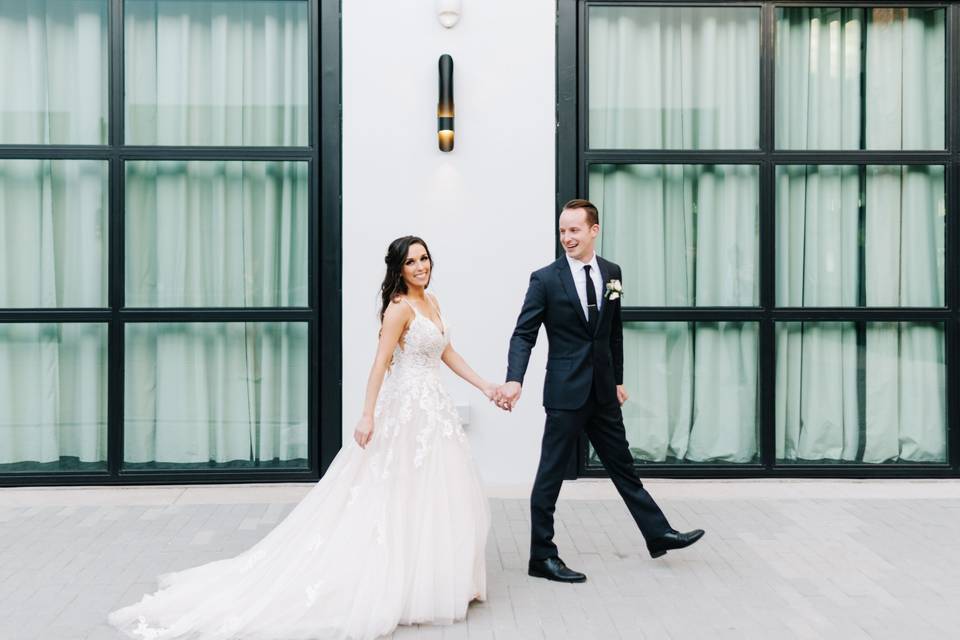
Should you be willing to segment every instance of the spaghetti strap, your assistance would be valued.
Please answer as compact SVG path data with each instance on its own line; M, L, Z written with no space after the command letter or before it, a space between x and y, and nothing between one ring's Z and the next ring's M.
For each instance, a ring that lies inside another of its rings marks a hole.
M442 318L442 315L438 306L434 301L433 295L425 292L425 297L428 301L432 308L437 312L438 316Z
M419 311L416 308L406 297L400 297L400 299L404 302L413 310L415 314L420 315Z

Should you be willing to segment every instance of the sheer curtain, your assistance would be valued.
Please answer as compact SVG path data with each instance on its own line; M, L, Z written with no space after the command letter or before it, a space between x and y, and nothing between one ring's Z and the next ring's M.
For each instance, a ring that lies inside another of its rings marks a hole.
M756 8L596 7L590 9L589 46L589 132L591 148L672 149L755 149L759 147L760 12ZM758 174L755 166L600 165L590 168L589 195L601 211L600 253L623 267L626 306L752 306L758 303L758 247L757 240ZM757 453L757 331L752 323L658 323L626 326L624 340L625 379L633 395L623 409L628 438L635 457L647 461L751 461Z
M105 144L107 140L108 37L107 1L99 0L0 0L0 144Z
M246 0L233 2L182 0L127 0L125 20L126 143L140 145L237 145L304 146L308 145L309 39L308 3L304 1Z
M755 306L758 301L758 172L755 166L595 165L591 168L589 194L603 215L598 252L622 265L626 301L629 306ZM625 327L625 379L634 395L623 411L630 444L638 458L650 461L676 460L745 462L753 459L757 451L757 326L752 323L657 323Z
M262 465L305 467L307 462L308 340L306 323L246 322L208 322L204 323L156 323L128 324L125 339L125 435L124 458L126 467L161 466L239 466Z
M0 308L106 307L107 301L107 165L98 161L0 160ZM0 0L0 144L105 144L107 137L107 54L108 48L106 3L99 0ZM18 323L0 325L0 464L13 464L19 469L103 468L106 458L106 326L95 324Z
M777 168L777 301L779 306L856 306L860 289L859 226L861 170L856 166L822 167L789 166ZM859 440L858 385L858 335L853 323L780 324L777 330L777 386L776 390L777 458L855 460L858 455Z
M40 469L99 468L105 466L107 451L106 419L107 415L107 325L79 323L50 324L22 324L2 323L0 327L0 464L12 464L23 470Z
M944 172L942 167L856 166L785 166L777 171L777 302L779 306L823 306L938 307L944 305ZM944 31L943 10L872 9L781 9L777 22L777 141L780 148L935 149L943 147ZM853 323L807 323L782 324L777 330L777 458L789 461L931 462L945 460L945 396L943 327L921 323L868 323L859 330ZM864 69L866 94L861 95L860 69Z
M0 308L106 307L107 301L107 164L99 161L0 160ZM106 326L90 324L0 324L0 464L21 463L55 464L98 463L106 460Z
M307 146L310 57L307 1L125 0L126 144ZM126 169L125 263L127 307L307 307L309 164L305 162L128 162ZM305 467L307 456L308 340L306 323L260 322L128 323L125 345L125 458L128 464L268 464ZM107 166L104 161L0 161L0 308L107 307ZM0 0L0 144L106 144L108 20L106 0ZM47 324L0 325L0 462L20 465L102 463L106 456L106 327L97 324Z
M126 168L126 303L130 306L169 307L307 307L307 275L309 164L300 162L169 162L129 162ZM308 144L309 58L308 2L296 1L197 2L182 0L127 0L125 18L127 144L186 145L304 146ZM253 322L128 324L126 339L125 402L125 462L127 466L307 465L308 337L305 323Z
M666 149L753 149L759 148L759 10L755 8L659 7L591 7L589 15L589 142L591 148Z
M136 307L307 307L308 193L309 168L306 162L216 161L139 161L126 163L126 306Z
M107 307L107 257L108 237L107 214L107 162L75 160L0 160L0 299L0 308Z
M590 9L589 44L589 131L591 148L676 149L756 149L759 145L759 11L755 8L598 7ZM601 209L600 253L623 267L626 306L755 306L758 302L758 171L756 166L642 165L594 165L589 174L589 196ZM634 456L643 461L749 462L757 455L757 327L752 323L677 323L633 323L625 326L625 380L633 395L623 409L628 438Z
M278 307L307 305L308 173L307 163L269 162L129 162L127 166L126 279L128 306L192 307ZM212 323L129 324L126 337L125 403L125 460L128 464L285 463L304 464L307 457L307 338L305 325L278 323Z

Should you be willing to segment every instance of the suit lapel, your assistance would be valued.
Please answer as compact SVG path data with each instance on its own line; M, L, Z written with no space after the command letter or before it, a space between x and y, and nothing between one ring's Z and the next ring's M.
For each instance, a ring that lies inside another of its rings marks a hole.
M582 305L578 296L569 265L565 257L561 257L557 262L557 270L560 281L567 296L574 308L575 313L580 320L585 331L589 332L587 321L583 313Z
M597 262L601 278L600 289L597 293L598 301L602 300L600 307L600 311L597 322L597 328L598 332L607 311L607 309L610 304L609 300L605 298L606 288L606 284L609 280L609 267L603 259L597 256Z

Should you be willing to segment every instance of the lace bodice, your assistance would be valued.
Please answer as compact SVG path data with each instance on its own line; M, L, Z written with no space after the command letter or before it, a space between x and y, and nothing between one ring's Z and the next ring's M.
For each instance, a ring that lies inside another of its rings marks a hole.
M414 312L415 316L411 322L402 340L403 346L395 349L393 356L392 375L398 375L401 370L414 369L436 368L449 341L449 332L446 324L438 309L438 314L442 328L420 312L408 301L404 299Z

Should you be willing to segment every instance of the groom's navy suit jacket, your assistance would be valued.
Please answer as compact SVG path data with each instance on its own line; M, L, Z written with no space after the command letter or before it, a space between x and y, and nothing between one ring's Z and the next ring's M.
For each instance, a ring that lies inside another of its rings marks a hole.
M592 336L578 296L569 264L565 256L561 256L557 261L532 273L523 306L510 342L506 380L522 383L541 324L545 325L549 344L543 400L546 409L575 410L585 405L593 388L599 402L617 403L616 386L623 383L623 334L619 300L601 299L607 282L621 277L621 267L597 256L601 280L601 290L596 292L600 305L599 318Z

